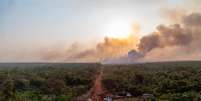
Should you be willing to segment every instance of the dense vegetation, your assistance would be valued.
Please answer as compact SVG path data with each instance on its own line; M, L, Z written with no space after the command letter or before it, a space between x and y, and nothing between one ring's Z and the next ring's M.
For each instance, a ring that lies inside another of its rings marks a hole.
M96 75L99 71L100 67L104 67L102 81L104 88L110 92L115 95L121 95L127 92L132 93L130 94L136 98L131 98L127 101L136 101L141 100L141 96L144 94L153 94L155 98L154 100L161 101L201 101L201 62L192 61L190 62L176 62L154 63L135 64L129 65L106 65L102 66L99 64L34 64L0 64L0 101L77 101L77 97L81 97L89 92L92 87Z
M90 89L93 84L93 80L95 79L95 75L99 67L99 64L0 64L0 101L70 101L75 100L75 98L81 95L86 93Z
M144 94L152 94L155 96L155 100L160 101L201 101L201 62L197 62L195 61L193 62L178 62L156 63L137 64L133 65L109 65L105 66L104 71L103 84L105 88L114 94L118 95L122 93L123 92L128 92L137 97L141 96ZM135 101L133 100L128 100L131 101Z

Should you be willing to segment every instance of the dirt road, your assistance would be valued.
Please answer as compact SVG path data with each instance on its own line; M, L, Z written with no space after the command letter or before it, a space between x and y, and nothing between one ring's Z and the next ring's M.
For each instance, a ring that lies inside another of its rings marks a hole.
M103 97L102 99L101 96L98 96L103 93L102 83L101 83L103 71L103 67L101 67L100 71L97 75L95 82L94 80L94 85L92 89L91 94L90 96L92 101L103 101Z

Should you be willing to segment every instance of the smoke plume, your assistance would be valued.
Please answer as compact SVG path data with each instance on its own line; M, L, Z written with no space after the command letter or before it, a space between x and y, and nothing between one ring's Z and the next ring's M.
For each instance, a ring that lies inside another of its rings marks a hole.
M183 12L180 16L181 20L179 23L168 25L161 24L156 27L156 31L149 34L139 39L137 36L132 35L127 38L122 39L114 38L110 38L106 37L103 42L98 43L94 48L83 48L79 45L75 44L65 50L66 51L58 52L52 51L44 53L42 58L48 60L59 58L65 61L72 62L97 62L101 61L104 63L130 63L144 61L151 61L174 60L184 60L201 59L201 52L200 54L201 48L200 46L201 42L201 13L183 14Z
M133 51L132 49L130 52L134 51L133 52L135 60L151 61L168 60L184 60L182 59L189 60L196 59L200 58L201 53L200 55L201 47L198 45L201 44L200 37L201 39L201 14L197 13L193 13L189 15L182 16L182 22L178 24L168 25L170 26L162 25L157 26L157 31L150 34L141 38L137 50ZM139 54L143 54L144 55L140 55L142 57L138 57L139 55ZM136 59L136 56L139 58Z
M123 39L114 38L110 38L106 37L102 43L98 43L95 48L91 49L87 49L76 54L66 58L67 61L76 61L74 60L81 61L91 61L95 62L98 61L103 61L108 59L112 59L120 57L126 54L129 50L134 49L136 49L136 45L138 42L138 38L132 35L128 37Z

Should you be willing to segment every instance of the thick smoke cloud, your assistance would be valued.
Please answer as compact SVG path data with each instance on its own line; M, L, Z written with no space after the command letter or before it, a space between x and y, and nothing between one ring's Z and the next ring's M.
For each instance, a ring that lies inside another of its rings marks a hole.
M47 59L54 59L59 58L65 61L72 62L98 62L102 61L104 63L129 63L147 61L151 61L174 60L179 60L186 59L184 60L190 59L188 60L197 59L201 59L201 46L200 48L201 40L201 14L199 13L185 14L182 13L180 19L181 17L181 22L169 25L165 25L161 24L156 27L156 31L149 34L139 39L139 38L134 36L130 36L127 38L122 39L114 38L105 38L103 42L99 43L93 48L86 49L81 47L76 44L73 45L64 51L58 53L53 51L54 54L50 53L46 53L42 58Z
M199 55L194 55L196 54L200 54L201 48L199 45L200 43L201 45L200 37L201 39L201 14L197 13L191 13L193 14L183 16L182 22L179 24L169 25L171 26L160 25L157 27L157 31L147 36L142 37L138 46L138 49L132 53L138 56L143 53L143 55L142 55L136 59L136 56L134 56L135 60L139 60L137 59L143 60L150 61L154 59L156 61L161 60L162 58L165 60L176 60L187 59L191 60L196 58L197 59ZM196 57L191 57L193 56L198 56Z
M157 28L158 32L155 32L150 35L143 37L140 41L140 43L138 48L140 52L146 53L150 51L155 48L161 48L169 46L180 45L180 46L187 45L192 41L192 37L191 33L182 28L181 28L179 24L174 24L176 25L172 25L168 27L163 25L159 25Z
M200 28L201 24L201 14L199 13L192 13L191 15L187 16L186 15L183 19L184 24L190 26L199 26Z
M138 47L138 50L143 53L144 53L148 52L154 48L159 47L159 35L155 34L151 34L151 35L146 36L141 39L140 38L140 43Z
M40 56L41 54L41 59L44 60L51 61L55 61L74 62L97 62L112 59L120 57L125 55L128 51L132 49L136 49L136 46L138 42L138 38L136 36L132 35L128 37L123 39L116 38L112 38L106 37L103 42L98 43L94 48L87 48L80 44L76 43L73 44L69 47L65 49L65 47L56 48L52 48L41 51L39 51ZM58 51L59 50L61 51Z
M66 61L86 61L94 62L98 61L102 61L106 60L120 57L126 54L129 50L134 49L136 49L136 45L138 42L138 38L132 35L127 38L122 39L114 38L110 38L106 37L102 43L98 43L94 49L89 49L82 51L77 54L73 55L74 56L68 57L67 56Z

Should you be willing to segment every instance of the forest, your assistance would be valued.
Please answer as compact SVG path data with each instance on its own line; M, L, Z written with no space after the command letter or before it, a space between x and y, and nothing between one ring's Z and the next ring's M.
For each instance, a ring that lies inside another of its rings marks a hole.
M149 95L148 101L201 101L201 61L181 61L179 62L159 62L149 63L127 64L105 64L105 65L97 63L18 63L0 64L0 101L86 101L87 98L89 98L91 93L100 94L105 92L109 92L114 97L127 97L129 92L129 99L115 100L116 101L144 101L143 98L145 95ZM94 81L98 81L98 85L103 87L96 87L103 92L92 92L94 85ZM100 70L102 71L99 77L100 81L96 80L98 74L100 74Z
M79 96L86 93L90 89L93 84L93 80L95 79L95 75L99 67L99 64L92 64L88 63L78 64L60 64L48 63L49 64L41 63L28 63L24 64L20 63L13 63L11 64L0 64L0 101L74 101Z
M132 99L128 101L142 101L140 100L139 100L143 95L147 94L155 96L153 97L155 98L150 98L150 101L201 101L201 62L197 61L186 61L182 62L169 62L147 63L143 63L132 65L108 65L104 67L104 74L103 79L102 81L105 88L111 92L116 95L121 95L126 93L124 92L132 93L130 94L136 98L139 98L138 100L132 100Z

